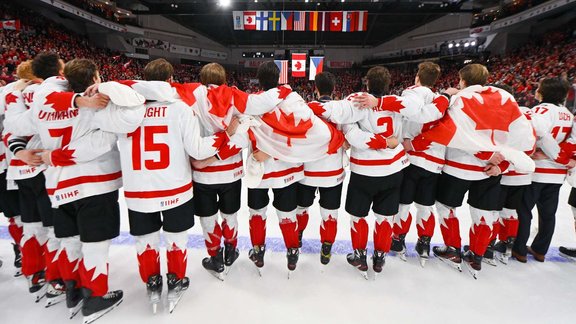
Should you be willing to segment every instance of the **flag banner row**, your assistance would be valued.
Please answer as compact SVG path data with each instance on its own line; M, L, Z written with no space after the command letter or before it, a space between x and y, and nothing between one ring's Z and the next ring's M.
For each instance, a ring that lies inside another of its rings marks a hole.
M291 68L293 78L302 78L306 77L306 67L307 53L292 53ZM324 61L324 57L320 56L310 56L309 80L315 80L316 75L323 72ZM288 83L288 60L274 60L275 63L278 67L280 71L279 84L284 84Z
M367 30L368 11L233 11L234 30L261 31L313 31L336 32L363 32Z

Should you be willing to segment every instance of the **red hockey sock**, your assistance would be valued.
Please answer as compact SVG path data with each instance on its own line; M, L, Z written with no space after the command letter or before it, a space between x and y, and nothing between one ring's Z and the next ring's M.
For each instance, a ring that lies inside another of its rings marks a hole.
M518 219L512 218L508 218L510 219L504 219L504 226L506 229L505 234L505 238L500 237L501 240L506 240L510 238L516 238L518 230L519 223Z
M422 219L418 222L416 226L417 228L418 237L429 236L427 237L432 237L434 233L435 223L435 218L434 214L430 213L428 218L426 220Z
M8 219L9 224L8 226L8 230L15 243L19 246L23 235L23 226L16 223L15 217L12 217Z
M322 222L320 228L320 238L322 243L334 243L335 241L336 236L337 232L337 219L333 218L329 215L327 220L322 220Z
M206 233L209 238L205 240L205 244L207 249L208 254L211 256L215 256L217 255L220 248L220 246L222 235L222 230L220 226L216 221L213 228L213 231L211 232Z
M141 253L137 255L139 270L140 275L143 282L147 283L149 277L155 275L160 275L160 258L159 251L150 247L150 245L148 245L145 250Z
M378 219L375 223L375 226L373 235L374 237L374 250L384 252L386 253L390 251L392 241L392 237L393 231L391 226L387 219L383 219L379 224Z
M45 269L45 260L43 256L43 247L39 243L35 236L23 240L23 246L21 247L22 259L22 273L26 276L30 276L36 273Z
M459 221L454 215L453 210L450 210L449 218L442 218L441 231L445 244L454 248L459 249L461 248L461 239L459 229Z
M470 250L476 254L476 255L483 256L490 241L492 235L492 231L485 221L484 217L480 217L480 223L476 224L473 224L469 232L470 242Z
M302 210L304 211L300 214L297 214L298 232L302 232L306 229L309 219L309 215L307 211L308 210Z
M44 251L44 255L46 268L45 277L47 282L49 282L57 279L61 279L61 275L57 258L56 257L58 250L49 251L46 243L43 247Z
M174 243L170 249L167 252L168 273L172 273L176 275L178 279L182 279L185 277L187 262L187 250L185 249L183 250L177 247Z
M357 217L352 216L351 236L353 249L366 249L368 238L368 225L365 219Z
M231 227L228 223L226 219L224 219L222 223L222 234L224 238L224 242L227 244L231 244L234 247L238 246L237 245L237 228L235 227Z
M410 212L408 212L407 216L408 217L404 220L400 218L394 221L393 230L393 234L395 238L397 238L401 235L404 235L408 233L411 225L412 220L412 216Z
M81 281L78 267L79 259L69 260L68 254L64 248L60 253L58 259L58 264L60 271L61 276L64 281L76 281L76 288L81 288Z
M95 266L88 269L85 264L85 259L80 261L79 271L82 284L82 287L88 289L92 292L91 297L100 297L105 295L108 291L108 264L106 263Z
M281 229L286 248L298 248L299 244L298 233L298 223L287 218L285 218L280 221L280 229Z
M493 222L492 227L491 237L489 242L491 242L497 239L500 228L500 222L497 220Z
M259 215L255 214L251 216L249 221L250 233L251 241L253 246L259 246L265 244L266 230L266 219Z

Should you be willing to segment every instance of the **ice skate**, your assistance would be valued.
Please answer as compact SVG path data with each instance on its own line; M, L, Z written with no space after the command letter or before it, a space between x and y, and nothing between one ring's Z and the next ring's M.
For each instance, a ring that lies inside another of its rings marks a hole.
M225 269L223 255L223 250L224 249L220 248L215 256L207 257L202 260L202 264L205 269L211 274L218 279L222 281L224 280L224 273Z
M103 296L94 297L90 295L93 293L88 289L84 288L83 287L82 292L84 296L84 302L82 306L83 324L88 324L92 323L111 311L119 305L123 300L123 294L122 290L111 291Z
M47 286L46 297L46 302L45 307L47 308L57 304L66 300L66 289L64 283L61 279L51 281L51 282L45 286Z
M298 233L299 247L300 248L302 247L303 231L299 231Z
M259 275L262 276L261 268L264 266L265 245L255 245L249 252L249 257L253 262L257 268Z
M169 313L172 313L179 302L182 296L189 286L189 278L185 277L181 279L178 279L175 274L169 273L167 274L168 294L168 298L167 296L169 307Z
M83 304L83 300L82 293L80 288L76 288L76 281L66 281L65 286L66 284L66 305L69 311L70 315L70 319L74 318L78 313L80 311Z
M492 241L491 241L486 250L483 256L483 257L482 261L487 264L493 266L497 266L497 263L495 257L495 253L494 249L495 245L495 240L494 240Z
M156 314L158 305L160 303L163 284L161 275L154 275L149 277L146 286L147 290L147 294L152 310L153 314Z
M502 263L506 265L507 265L509 260L512 255L512 250L514 243L514 238L510 237L512 238L509 238L505 241L498 241L494 246L494 250L496 259Z
M460 249L457 249L453 247L447 246L434 246L433 251L434 255L440 259L441 261L446 263L460 272L462 272L461 263L462 262L461 257L461 253Z
M426 262L429 258L430 250L430 242L431 238L428 236L423 236L418 239L418 240L416 244L415 249L419 257L419 261L421 266L424 267Z
M368 280L367 270L368 270L366 251L365 249L356 249L351 253L347 255L347 260L349 264L353 266L359 270L364 279Z
M29 292L34 295L36 304L45 296L47 289L45 278L45 273L43 270L34 274L28 278L29 288Z
M374 251L372 258L373 264L373 269L375 273L375 275L379 274L382 270L384 265L385 265L385 261L386 253L381 251Z
M234 262L238 259L239 255L239 250L231 244L225 244L224 251L224 256L225 274L227 275L230 270L230 269Z
M326 265L330 262L331 256L332 243L324 242L322 245L321 249L320 258L321 264Z
M567 258L567 259L572 261L576 261L576 248L569 248L562 246L560 246L559 249L559 254L563 257Z
M296 268L299 257L299 249L297 248L289 248L286 255L287 259L287 266L289 271L288 276L288 280L290 277L290 275Z
M467 268L470 273L474 278L475 279L477 279L478 275L478 273L481 269L482 259L483 257L476 254L469 250L464 253L462 258L467 267Z
M397 256L403 261L407 261L406 252L405 238L406 234L402 234L397 238L393 238L392 240L391 251L396 252Z
M14 277L18 277L22 276L22 260L21 251L19 245L12 243L13 247L14 255L15 253L14 263L13 263L16 270L14 274Z

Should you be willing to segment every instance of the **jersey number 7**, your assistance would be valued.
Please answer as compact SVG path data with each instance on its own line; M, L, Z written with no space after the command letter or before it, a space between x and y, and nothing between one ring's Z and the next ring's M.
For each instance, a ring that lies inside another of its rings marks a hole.
M166 169L170 164L170 157L169 146L164 143L154 143L154 134L168 134L168 126L164 125L162 126L143 126L135 130L135 131L126 135L132 139L132 156L133 170L142 170L142 154L141 141L142 131L144 134L144 152L158 152L159 156L159 160L145 159L144 161L144 165L147 170L157 170Z

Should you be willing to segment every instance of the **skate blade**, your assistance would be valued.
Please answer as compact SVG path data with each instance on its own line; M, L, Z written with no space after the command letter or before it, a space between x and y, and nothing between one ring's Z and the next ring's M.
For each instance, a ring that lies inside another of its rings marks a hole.
M407 262L407 257L405 251L404 253L400 252L396 254L398 255L398 256L402 261Z
M482 261L487 264L492 266L497 267L497 262L493 259L482 258L484 259Z
M48 288L46 284L44 286L39 289L39 290L34 293L33 293L35 297L35 303L39 303L46 295L47 289Z
M421 267L424 268L427 261L428 261L428 257L425 257L419 256L419 262Z
M83 303L83 300L82 300L73 308L68 308L70 315L69 319L73 319L80 311L82 307Z
M476 281L478 278L478 271L474 269L466 262L465 261L466 267L468 271Z
M21 277L23 274L20 268L18 269L17 269L13 276L16 277Z
M231 267L232 266L225 266L225 268L224 275L227 276L230 271Z
M443 257L436 257L444 263L455 269L460 272L462 272L462 269L461 264L456 263L447 259L441 258Z
M152 310L153 314L156 315L157 313L158 306L158 302L153 302L152 304L151 302Z
M83 324L88 324L92 323L111 311L115 308L122 303L123 299L120 299L120 300L110 307L106 309L87 316L83 316Z
M54 297L47 297L46 301L45 308L48 308L62 302L66 300L66 296L65 294L61 294Z
M576 258L573 257L568 255L561 252L559 252L559 255L571 261L576 262Z
M501 263L505 265L507 265L510 257L511 255L504 254L496 252L496 259Z
M224 281L225 277L225 276L224 272L220 273L219 273L215 271L208 270L208 272L216 278L221 281Z
M178 296L172 299L169 299L169 313L172 314L176 307L179 303L180 300L182 296L182 291Z

